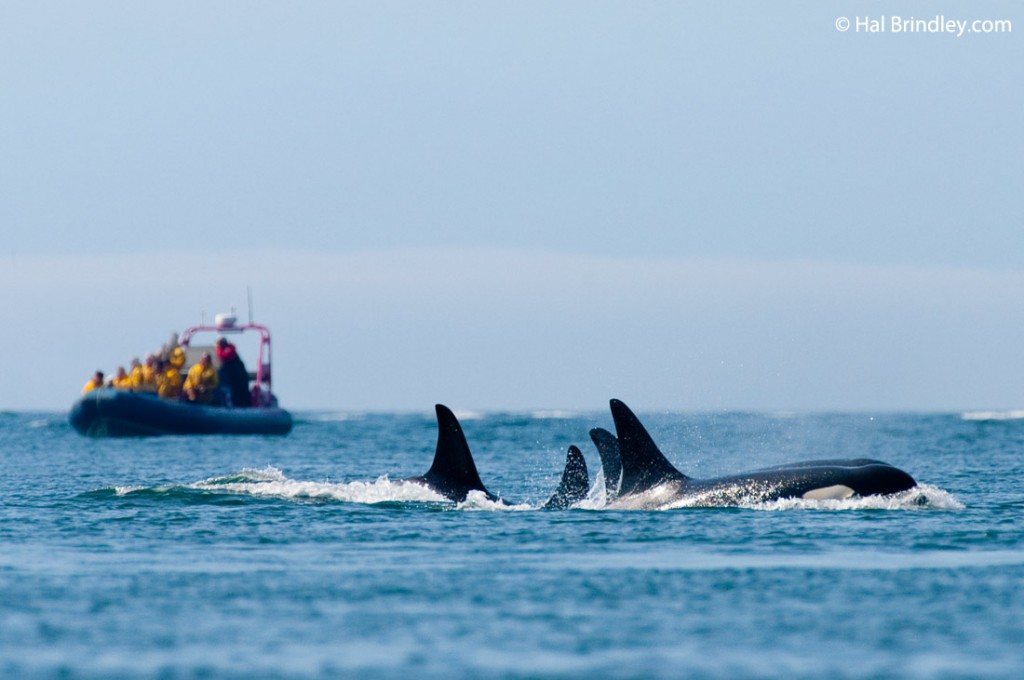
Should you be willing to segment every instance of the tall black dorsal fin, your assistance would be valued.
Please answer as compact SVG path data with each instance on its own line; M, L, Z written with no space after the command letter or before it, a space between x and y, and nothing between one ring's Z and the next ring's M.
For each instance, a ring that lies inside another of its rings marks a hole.
M610 406L616 429L622 468L622 479L619 489L619 496L640 493L669 481L685 481L689 478L676 469L664 456L637 417L624 403L616 399L611 399Z
M605 481L606 496L609 501L617 496L622 478L622 467L618 441L612 433L602 428L592 428L589 434L597 449L600 457Z
M541 509L566 509L586 498L589 491L589 476L584 456L578 447L571 445L568 450L564 471L559 485L552 497L543 505Z
M482 491L490 500L497 499L484 486L478 473L460 423L450 409L438 403L435 407L438 424L438 440L434 459L431 468L420 478L416 478L412 481L422 481L432 488L453 501L460 502L465 500L469 491L474 490Z

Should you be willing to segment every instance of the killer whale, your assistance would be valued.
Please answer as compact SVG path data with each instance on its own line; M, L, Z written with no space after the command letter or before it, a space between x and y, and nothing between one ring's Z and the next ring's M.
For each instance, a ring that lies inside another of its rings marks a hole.
M585 498L589 491L589 475L584 456L578 447L571 445L568 450L564 471L559 485L554 493L540 509L568 509Z
M438 426L438 438L432 465L426 473L420 476L400 480L425 486L453 502L464 502L471 491L479 491L490 501L500 500L485 487L480 477L462 427L454 413L443 404L435 404L435 410ZM585 498L589 490L589 475L582 452L575 446L570 446L560 484L554 493L541 509L566 509Z
M426 473L421 476L406 479L402 481L420 484L455 502L464 502L470 491L481 491L490 501L496 501L497 497L487 490L480 478L460 423L452 411L442 404L436 404L435 409L438 426L438 436L434 459L431 466Z
M592 428L589 434L598 452L601 461L605 487L605 495L606 501L612 501L618 496L622 473L621 460L618 441L615 435L602 428Z
M782 465L711 479L693 479L676 469L662 453L634 413L621 400L611 399L610 406L615 426L621 469L621 480L612 507L662 508L686 498L701 506L725 506L748 502L763 502L783 498L834 499L895 493L916 487L916 481L906 472L881 461L867 458L813 460Z

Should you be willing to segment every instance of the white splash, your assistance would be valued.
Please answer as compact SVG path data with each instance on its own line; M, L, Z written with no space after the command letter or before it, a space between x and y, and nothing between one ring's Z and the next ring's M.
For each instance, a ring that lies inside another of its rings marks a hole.
M598 475L587 497L573 507L582 510L664 510L705 507L738 507L756 510L773 511L804 509L833 511L870 510L962 510L965 506L950 493L932 485L921 485L901 493L883 496L854 497L845 499L804 499L788 498L759 502L757 492L752 490L746 497L735 489L723 496L720 489L673 499L678 489L665 485L636 496L616 499L609 505L602 471ZM138 492L179 488L201 491L247 495L254 497L367 504L392 503L451 503L448 499L426 486L405 480L391 480L386 474L371 482L356 481L344 483L293 480L272 465L261 469L247 468L232 475L213 477L190 484L172 487L117 486L113 490L118 497ZM455 504L455 510L503 512L537 510L533 505L508 503L501 499L491 500L481 491L470 491L465 501Z
M449 503L448 499L435 491L421 484L404 480L391 480L386 474L371 482L356 481L345 483L303 481L290 479L280 470L272 466L260 469L247 468L234 475L210 478L185 487L196 490L235 493L258 497L303 500L312 500L366 504L418 502ZM532 509L530 505L507 505L501 499L490 501L483 492L470 491L466 500L454 506L459 510L505 511Z
M370 504L386 502L445 502L445 498L424 485L399 480L391 480L385 475L372 482L357 481L346 483L303 481L289 479L277 468L269 466L262 469L244 469L235 475L207 479L188 486L192 489L235 493L261 497L332 501Z
M508 504L499 498L493 501L489 499L482 491L472 490L468 492L466 500L457 504L456 509L460 510L475 511L522 511L536 509L532 506L523 504L516 505Z
M580 509L593 510L670 510L688 508L736 507L756 510L775 511L803 509L837 511L844 511L872 509L883 510L962 510L965 506L952 494L935 486L923 484L899 493L887 495L857 496L841 499L784 498L767 501L760 500L767 491L761 487L714 489L677 497L678 490L669 484L656 487L642 494L619 498L609 504L601 473L586 498L575 506Z
M602 467L597 474L595 480L588 493L587 497L583 499L573 506L575 508L589 510L596 510L603 509L607 504L607 489L604 476L604 471Z
M130 494L134 492L143 491L148 489L148 487L138 486L115 486L113 489L115 496L125 496Z

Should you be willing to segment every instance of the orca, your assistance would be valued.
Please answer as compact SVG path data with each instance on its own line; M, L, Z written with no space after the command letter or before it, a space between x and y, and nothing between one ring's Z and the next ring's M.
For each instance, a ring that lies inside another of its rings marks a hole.
M436 404L435 409L438 425L438 440L432 465L424 475L400 480L404 482L420 484L455 502L464 502L471 491L479 491L491 502L500 500L486 488L481 480L461 425L452 411L443 404ZM589 490L589 477L583 453L575 446L570 446L560 485L552 496L541 508L548 509L566 509L585 498Z
M781 465L718 478L699 480L688 477L673 466L662 453L634 413L621 400L611 399L610 406L615 426L620 457L621 477L617 497L610 506L650 509L669 506L685 499L699 506L734 506L742 503L770 501L785 498L822 500L897 493L914 487L918 484L909 474L882 461L871 459L842 459L814 460Z
M403 481L420 484L455 502L464 502L470 491L481 491L490 501L496 501L497 497L487 490L480 478L460 423L452 411L442 404L436 404L435 408L438 425L438 440L432 465L424 475L403 480Z
M592 428L589 433L591 438L597 449L601 461L605 486L605 495L606 501L610 502L618 496L622 475L622 468L618 441L614 434L602 428Z
M559 485L554 493L540 509L567 509L578 503L588 495L589 489L589 475L584 456L578 447L571 445L568 450L564 471Z

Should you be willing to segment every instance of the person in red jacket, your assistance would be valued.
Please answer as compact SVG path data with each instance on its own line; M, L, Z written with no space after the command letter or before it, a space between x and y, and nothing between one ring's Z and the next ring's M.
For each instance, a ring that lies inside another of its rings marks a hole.
M218 375L220 384L225 391L228 405L238 408L251 406L251 399L248 383L248 373L234 345L222 337L217 340L215 348L220 364Z

